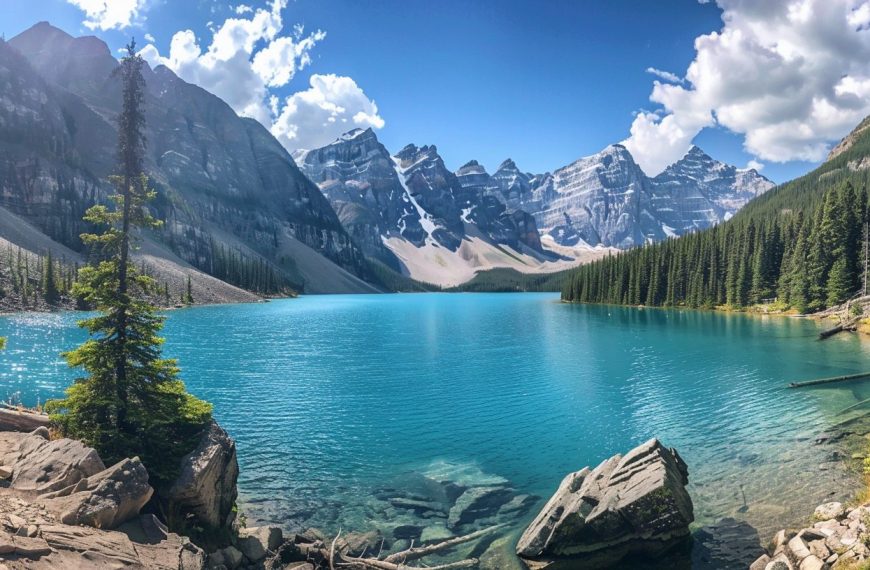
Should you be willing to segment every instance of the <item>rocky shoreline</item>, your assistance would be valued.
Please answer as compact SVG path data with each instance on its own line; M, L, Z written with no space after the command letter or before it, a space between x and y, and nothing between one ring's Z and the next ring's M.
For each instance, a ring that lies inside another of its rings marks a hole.
M870 506L845 507L837 502L820 506L807 528L779 532L765 553L756 533L745 534L745 523L729 519L692 531L693 505L686 488L690 471L677 452L653 440L595 466L569 474L521 535L512 530L529 517L541 498L518 492L509 480L463 466L444 463L384 484L373 492L358 530L331 535L313 528L290 534L272 525L246 528L236 509L238 466L234 441L213 421L203 433L196 448L183 459L179 476L170 488L159 493L150 487L146 469L136 457L106 467L95 451L71 439L51 439L45 415L0 409L0 568L103 568L316 570L340 563L361 570L426 567L475 568L495 570L594 568L657 568L655 559L670 567L769 570L847 569L870 559ZM858 417L815 439L817 445L836 444L835 454L842 463L851 451L866 444L870 423Z
M774 536L768 552L762 555L750 566L750 570L828 570L864 568L870 559L868 524L870 524L870 505L862 505L847 510L841 502L832 502L818 506L813 513L813 525L797 530L781 530Z

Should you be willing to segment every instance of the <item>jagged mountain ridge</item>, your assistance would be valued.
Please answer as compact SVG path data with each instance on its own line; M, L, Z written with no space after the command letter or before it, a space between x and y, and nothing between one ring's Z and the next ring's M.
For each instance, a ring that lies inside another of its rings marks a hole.
M332 204L348 231L364 244L368 254L376 256L412 277L447 285L459 283L456 271L460 271L463 279L472 278L474 268L517 264L530 271L537 270L550 261L558 261L558 256L544 252L533 217L526 212L510 209L496 197L467 182L467 176L458 176L447 168L434 145L423 146L407 145L394 155L390 155L371 129L363 130L355 129L322 148L294 153L303 171L317 184ZM445 269L445 274L420 269L421 265L430 262Z
M373 291L367 283L367 261L317 187L299 171L289 154L260 123L239 117L223 101L199 87L184 82L163 66L144 70L148 146L144 164L159 195L153 205L158 216L166 221L165 229L153 237L181 258L208 273L213 266L215 246L223 247L253 260L262 260L286 275L298 287L310 292ZM115 167L115 122L120 100L118 82L110 74L119 64L102 41L94 37L75 38L43 21L7 42L0 43L0 144L0 194L3 206L31 223L57 241L79 251L78 235L84 228L80 220L85 209L111 192L105 180Z
M607 251L589 246L629 247L717 223L772 184L754 171L744 171L714 161L696 149L656 178L645 177L623 146L615 145L551 173L536 175L524 172L509 158L491 176L475 160L450 173L435 147L408 145L392 157L370 130L351 132L325 148L294 154L303 171L269 132L256 121L238 117L224 102L200 88L184 82L163 66L145 70L149 144L146 167L158 192L155 213L167 221L165 230L153 237L156 251L167 251L207 273L213 269L215 245L273 265L308 292L373 290L361 279L373 279L365 257L376 258L405 273L442 284L453 284L487 267L512 267L524 272L554 271ZM93 37L75 38L43 22L0 46L0 127L0 205L31 223L56 242L80 251L81 216L86 208L111 192L105 180L114 167L115 117L118 111L119 89L110 72L119 65L102 41ZM455 273L443 281L437 272Z
M604 245L623 249L705 228L728 219L748 201L773 187L773 183L752 169L743 170L713 159L696 146L692 146L685 156L655 177L647 177L625 147L617 144L549 173L538 175L522 172L511 159L506 160L489 179L478 164L475 181L498 198L510 209L523 209L533 214L541 231L562 245Z

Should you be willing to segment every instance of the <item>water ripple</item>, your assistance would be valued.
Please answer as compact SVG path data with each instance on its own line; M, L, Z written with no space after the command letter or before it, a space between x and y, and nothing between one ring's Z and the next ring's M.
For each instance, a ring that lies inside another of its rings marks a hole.
M358 507L377 486L399 473L426 468L441 460L504 476L522 491L547 496L567 472L599 461L655 435L679 449L689 463L698 519L702 524L732 515L757 525L763 536L775 519L803 516L803 507L774 504L783 489L816 470L824 450L795 442L825 429L836 411L855 402L865 388L796 391L782 389L788 381L864 370L869 349L849 335L818 344L815 324L804 320L763 318L695 312L568 306L556 303L552 295L439 295L322 296L260 304L195 308L171 312L166 329L168 355L178 357L188 389L214 403L216 416L236 438L242 465L241 493L253 521L335 528L364 524ZM19 393L26 404L58 395L74 376L57 354L84 339L73 314L27 315L0 318L0 335L9 336L9 348L0 358L0 398ZM800 500L813 505L818 491L807 485Z

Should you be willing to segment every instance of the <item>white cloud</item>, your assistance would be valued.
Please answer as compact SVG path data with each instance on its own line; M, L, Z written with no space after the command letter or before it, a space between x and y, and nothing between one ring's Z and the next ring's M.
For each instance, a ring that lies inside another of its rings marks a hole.
M154 45L148 45L140 53L153 66L164 64L186 81L197 84L223 99L239 114L257 119L268 127L273 119L269 106L270 88L285 86L298 71L311 62L309 53L327 34L319 30L306 37L280 35L283 28L281 12L287 5L287 0L273 0L266 9L252 10L249 16L244 18L231 17L212 29L211 42L206 49L202 48L193 31L185 30L177 32L173 35L168 56L162 56Z
M247 13L252 13L254 9L247 5L243 4L239 4L234 8L234 12L238 15L243 15Z
M342 134L354 128L382 128L385 124L374 101L370 100L352 78L343 76L314 74L310 79L310 88L287 97L271 129L273 134L289 149L311 149L326 145ZM273 104L277 111L279 101L275 99Z
M149 33L145 33L144 35L144 39L148 42L153 43L157 42L156 41L153 35Z
M754 170L757 172L761 172L764 168L764 164L758 161L753 159L754 160L749 160L744 170Z
M85 14L85 19L83 23L87 28L100 30L121 29L127 28L141 19L146 6L147 0L67 0L68 3L82 10Z
M287 6L287 0L273 0L267 9L241 10L251 14L244 18L230 18L212 30L212 41L204 50L192 30L184 30L173 34L168 56L162 56L152 43L139 52L153 66L164 64L186 81L197 84L223 99L239 114L257 119L273 133L290 151L300 148L312 148L332 142L337 136L355 127L383 128L384 123L376 107L352 78L333 75L313 75L310 79L310 88L282 99L273 91L287 85L299 71L311 63L311 50L327 36L321 29L306 36L301 25L293 25L290 35L282 35L283 25L281 10Z
M674 73L662 70L652 67L647 67L646 72L654 75L666 81L673 83L680 83L684 80L678 76Z
M723 27L720 31L700 36L695 41L696 54L685 75L685 84L654 83L650 100L660 106L657 112L638 112L631 127L631 135L625 144L648 174L655 174L685 153L695 136L705 127L719 125L744 136L744 149L759 158L776 162L823 159L832 142L843 136L870 111L870 0L791 0L779 2L759 2L752 0L716 0L722 11Z

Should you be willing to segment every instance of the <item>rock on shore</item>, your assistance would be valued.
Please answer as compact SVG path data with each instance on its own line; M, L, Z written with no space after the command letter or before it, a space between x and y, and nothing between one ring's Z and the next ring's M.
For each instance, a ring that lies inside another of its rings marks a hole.
M140 510L154 493L148 482L148 473L137 457L125 459L107 469L95 450L71 439L48 440L48 429L41 427L31 433L0 432L0 560L6 568L50 569L143 568L191 570L204 568L206 554L186 538L169 532L153 515L140 515Z
M200 525L212 529L226 529L232 526L234 514L233 510L237 496L237 481L239 473L235 443L217 422L211 421L203 434L197 447L182 459L181 471L177 479L170 489L166 498L174 515L184 517L188 515L194 516Z
M561 558L576 558L584 560L584 567L593 568L610 567L631 554L653 557L663 554L690 536L689 525L693 520L693 505L685 486L688 482L688 468L675 449L667 449L655 438L634 449L624 456L617 455L603 462L592 471L588 468L569 474L522 536L517 546L517 554L539 568Z

